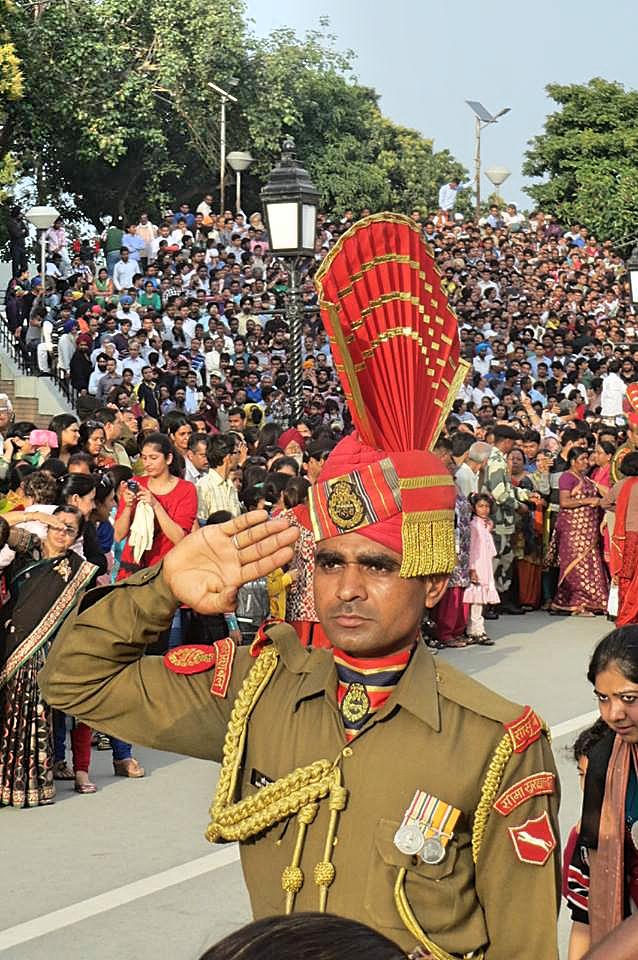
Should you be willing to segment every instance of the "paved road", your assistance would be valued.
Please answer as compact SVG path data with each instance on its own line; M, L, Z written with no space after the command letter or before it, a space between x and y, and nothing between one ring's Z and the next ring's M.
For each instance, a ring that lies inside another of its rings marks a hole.
M3 877L0 916L0 954L15 960L154 960L158 955L183 960L195 960L207 946L250 918L235 846L210 847L202 837L217 775L216 765L140 749L138 753L150 776L138 782L112 778L108 754L94 752L92 773L100 789L95 796L74 795L71 785L61 783L58 802L54 806L25 811L0 810L0 845ZM444 656L475 678L519 702L533 704L555 730L554 745L563 784L562 828L564 835L579 814L575 771L566 751L595 705L585 677L587 660L596 642L610 627L603 619L551 618L541 613L502 619L493 625L492 634L498 641L496 647L449 651ZM562 915L560 936L565 943L567 923Z

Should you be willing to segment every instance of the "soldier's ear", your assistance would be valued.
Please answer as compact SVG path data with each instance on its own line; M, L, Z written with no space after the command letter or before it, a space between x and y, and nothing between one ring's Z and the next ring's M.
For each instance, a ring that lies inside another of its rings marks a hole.
M449 574L438 574L424 577L424 583L425 593L424 604L425 608L433 608L441 599L447 587L449 579Z

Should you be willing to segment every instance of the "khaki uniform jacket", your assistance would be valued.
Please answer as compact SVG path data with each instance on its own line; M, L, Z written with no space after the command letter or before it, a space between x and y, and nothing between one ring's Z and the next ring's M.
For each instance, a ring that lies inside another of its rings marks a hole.
M279 625L274 632L281 659L249 718L236 800L256 794L262 785L321 759L339 762L347 798L329 855L336 873L327 895L327 911L363 921L411 951L417 945L395 906L395 886L400 869L405 868L405 894L420 927L442 949L457 956L484 948L486 960L556 960L556 922L559 900L559 849L542 866L519 860L507 829L548 812L556 838L558 795L533 795L507 816L491 811L476 866L471 851L472 822L490 761L505 732L502 724L520 717L522 708L503 699L442 662L437 663L421 643L390 699L351 744L347 745L336 701L337 677L330 651L302 649L292 628ZM90 591L58 636L39 679L46 701L109 734L150 747L220 762L228 718L243 680L257 661L246 646L237 650L226 698L210 695L213 671L181 676L167 669L161 657L143 657L144 647L169 625L176 603L157 565L113 586ZM281 872L291 863L298 830L295 817L275 824L241 845L241 858L254 914L260 917L284 912ZM417 788L462 810L443 862L431 865L401 853L392 841ZM294 910L316 910L320 898L313 867L324 858L330 812L324 799L308 828L299 863L305 878L294 904ZM511 754L498 794L530 775L556 772L545 735L522 752Z

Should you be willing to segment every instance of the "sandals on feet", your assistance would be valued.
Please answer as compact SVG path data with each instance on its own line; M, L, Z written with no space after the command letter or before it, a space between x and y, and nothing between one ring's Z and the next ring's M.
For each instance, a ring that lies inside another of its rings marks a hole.
M85 795L86 794L93 794L97 792L97 788L95 784L88 782L80 783L76 782L74 788L75 792Z
M146 775L144 769L136 759L131 757L123 760L114 760L113 763L114 771L115 775L130 778L142 778Z
M75 779L75 775L64 760L53 763L53 780L69 781Z
M476 640L478 645L490 646L495 645L495 641L490 638L485 634L484 634Z

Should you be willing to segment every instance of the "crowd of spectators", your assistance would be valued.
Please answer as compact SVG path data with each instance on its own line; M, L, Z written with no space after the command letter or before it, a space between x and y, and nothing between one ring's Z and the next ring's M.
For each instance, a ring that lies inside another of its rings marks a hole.
M156 650L186 642L210 642L227 635L246 641L270 611L294 621L304 642L322 643L312 600L312 537L304 529L307 493L333 446L349 429L349 417L320 316L312 276L319 263L356 216L319 217L315 258L307 260L303 282L303 415L292 419L289 389L289 336L285 307L289 279L284 262L271 254L261 214L216 213L209 195L192 212L186 202L156 225L145 213L122 229L112 224L94 241L73 241L61 221L48 230L47 275L31 277L18 255L6 297L6 322L32 372L45 376L54 371L74 387L78 414L55 417L48 432L12 418L9 400L0 402L1 474L7 511L28 506L25 481L40 470L60 479L59 502L81 512L83 533L74 546L105 581L125 577L159 559L198 524L216 523L254 508L285 512L302 527L297 559L276 589L261 581L242 589L236 616L208 619L180 610ZM479 222L466 222L449 207L429 216L411 212L436 258L447 295L458 317L462 351L469 368L436 449L457 480L457 566L446 594L424 629L431 646L491 645L486 620L542 607L555 614L600 615L611 609L610 547L618 489L613 464L638 473L636 460L615 456L638 445L628 427L628 385L637 379L638 335L623 260L608 242L600 243L583 224L565 226L540 211L527 218L511 204L503 210L493 205ZM100 738L114 753L115 773L143 776L129 745ZM638 508L627 517L627 532L638 532Z

